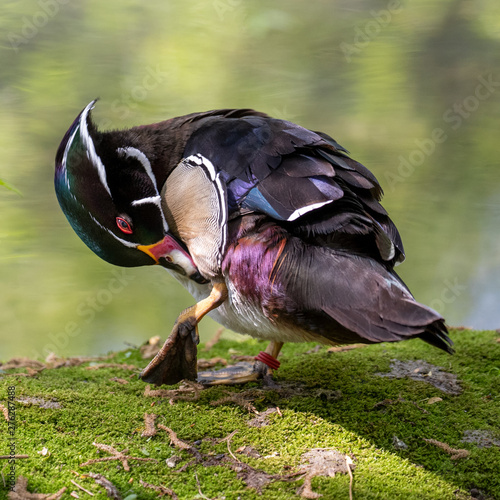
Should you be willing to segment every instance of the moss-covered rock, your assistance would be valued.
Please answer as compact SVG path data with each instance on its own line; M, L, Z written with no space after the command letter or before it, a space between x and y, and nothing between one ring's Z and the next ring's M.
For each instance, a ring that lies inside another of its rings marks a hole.
M122 499L151 499L174 494L179 498L282 499L320 494L325 498L349 498L350 487L356 499L415 499L500 498L499 401L500 375L500 347L496 332L452 331L457 353L451 357L417 340L398 344L385 344L334 352L309 344L285 345L280 358L282 365L275 375L276 386L268 387L255 383L237 387L217 387L200 390L193 386L161 388L171 392L145 394L146 385L136 377L147 362L141 358L139 349L129 349L102 360L58 367L55 361L42 370L42 365L19 363L20 367L0 366L0 400L6 417L0 414L1 455L9 455L14 436L16 454L29 456L15 460L15 475L28 478L28 492L52 494L67 486L61 498L71 498L70 493L75 490L81 499L90 496L70 481L74 481L100 499L108 498L106 489L88 474L101 475L115 487ZM254 340L235 341L221 340L203 357L222 357L231 362L231 354L256 354L266 345ZM336 450L336 456L352 462L352 485L346 466L328 462L325 454L310 452L319 449ZM435 381L444 375L448 379L455 374L455 392L445 392ZM9 435L9 401L15 410L15 435ZM1 459L0 470L8 487L9 460ZM146 436L144 414L157 415ZM8 498L8 489L0 482L0 499ZM127 456L128 472L119 456Z

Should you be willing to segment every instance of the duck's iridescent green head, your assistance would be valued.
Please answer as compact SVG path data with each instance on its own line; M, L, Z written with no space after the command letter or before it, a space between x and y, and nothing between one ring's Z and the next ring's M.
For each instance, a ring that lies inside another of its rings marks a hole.
M64 136L56 155L55 176L55 189L60 206L74 230L90 249L107 262L121 266L131 267L158 263L196 279L197 269L185 248L171 235L163 212L159 190L149 159L136 145L130 143L129 135L119 131L99 132L92 122L90 112L96 102L92 100L78 116Z

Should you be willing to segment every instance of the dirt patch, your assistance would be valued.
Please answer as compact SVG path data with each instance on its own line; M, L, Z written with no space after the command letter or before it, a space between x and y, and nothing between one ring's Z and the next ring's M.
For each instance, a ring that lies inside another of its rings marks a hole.
M466 430L463 437L462 442L475 444L481 448L489 448L495 446L500 447L500 439L495 438L494 434L490 431L486 430Z
M29 367L29 368L37 370L45 368L45 364L39 361L33 360L24 357L22 358L13 358L5 363L0 363L0 368L3 370L7 370L21 368L25 368Z
M61 409L62 405L58 402L54 401L47 401L42 398L32 397L19 397L16 401L23 404L28 405L35 405L41 408L46 409Z
M393 358L390 365L391 371L387 373L377 373L374 375L390 378L409 378L413 380L425 382L430 384L447 394L456 395L462 394L463 390L458 382L457 376L451 373L445 372L439 367L422 360L410 361L401 361Z
M312 490L311 482L312 478L319 476L325 476L333 478L338 473L348 474L351 476L354 466L349 457L333 449L325 449L317 448L309 451L302 455L301 460L302 464L300 472L305 474L303 486L297 492L301 497L311 499L319 498L321 495Z
M242 463L239 465L232 464L231 467L237 473L237 477L245 483L247 487L255 489L257 492L262 493L262 488L271 482L277 480L278 477L267 473L261 470L252 468L246 464Z
M242 446L235 451L235 453L242 454L252 458L261 458L261 454L254 448L251 446Z
M267 426L270 424L268 417L270 415L277 412L277 408L268 408L268 409L261 413L257 416L249 421L247 423L248 426L253 427L259 428Z
M20 476L17 480L14 490L10 491L8 495L8 500L59 500L63 495L67 488L65 487L53 494L32 493L27 490L28 481L24 476Z

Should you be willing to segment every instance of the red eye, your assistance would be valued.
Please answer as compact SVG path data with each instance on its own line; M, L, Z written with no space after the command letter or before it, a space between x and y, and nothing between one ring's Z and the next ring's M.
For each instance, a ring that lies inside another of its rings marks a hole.
M121 217L116 217L116 222L118 227L123 233L128 234L132 234L133 232L132 228L129 222L123 218Z

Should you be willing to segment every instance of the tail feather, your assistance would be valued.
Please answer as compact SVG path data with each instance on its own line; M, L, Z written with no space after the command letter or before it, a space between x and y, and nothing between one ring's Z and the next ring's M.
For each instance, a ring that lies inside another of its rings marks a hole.
M448 334L448 330L443 320L441 321L437 321L428 327L426 331L419 336L422 340L428 343L449 353L450 354L454 354L454 350L451 346L453 345L453 341L449 338Z
M343 252L325 248L306 246L295 240L293 245L288 245L287 249L293 246L295 250L284 253L286 257L279 269L283 279L289 279L290 293L311 313L315 310L331 318L331 328L321 328L321 334L334 341L361 342L375 343L382 342L393 342L418 337L430 344L453 354L452 344L443 318L434 310L416 301L400 278L393 272L369 257L350 255ZM339 323L340 329L335 331L334 324Z

